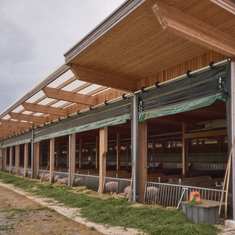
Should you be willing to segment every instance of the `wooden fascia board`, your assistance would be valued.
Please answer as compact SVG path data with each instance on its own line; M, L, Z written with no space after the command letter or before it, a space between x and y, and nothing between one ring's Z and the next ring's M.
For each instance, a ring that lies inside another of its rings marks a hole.
M26 129L31 127L33 125L29 123L18 122L20 121L14 121L1 119L0 121L3 125L14 126L12 127L16 126L24 128L26 128Z
M108 87L119 89L126 91L135 91L137 85L136 81L129 79L109 74L83 67L76 64L71 64L71 70L79 79L80 80Z
M20 120L31 121L34 123L34 122L39 123L44 123L48 122L48 118L46 117L40 117L29 115L24 114L20 114L12 112L11 112L8 114L12 117L11 118Z
M23 128L17 127L16 126L14 127L8 126L0 125L0 130L11 131L17 131L18 132L23 131Z
M89 105L93 106L98 104L98 102L97 97L92 97L85 95L79 94L72 92L61 90L54 88L45 87L44 89L43 87L43 92L45 93L47 97L52 98L59 100L62 100L76 103L81 104Z
M203 138L207 137L220 136L225 136L227 135L227 131L226 129L224 130L220 130L206 131L202 132L188 133L183 134L183 138L187 138L185 139L192 138Z
M53 107L43 105L35 104L24 102L22 105L25 109L26 110L30 111L43 113L46 114L50 114L58 116L65 116L67 115L67 111L64 109Z
M227 56L234 57L235 55L235 38L197 19L177 9L176 9L161 1L157 1L157 2L152 8L152 9L156 16L159 22L163 29L168 31L176 35L186 39L192 42L200 45L223 54Z

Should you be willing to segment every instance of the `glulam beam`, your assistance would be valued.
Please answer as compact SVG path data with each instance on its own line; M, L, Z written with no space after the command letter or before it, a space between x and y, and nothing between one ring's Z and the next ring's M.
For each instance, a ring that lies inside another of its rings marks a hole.
M157 1L157 2L152 8L152 9L158 20L163 29L169 32L186 39L194 43L198 44L211 50L216 51L227 56L233 57L235 54L235 38L230 35L207 24L173 7L162 1Z
M41 113L54 115L59 116L65 116L67 115L67 111L64 109L48 106L37 104L35 104L24 102L22 105L25 109L26 110L34 112L38 112Z
M34 123L34 122L39 123L44 123L48 122L48 118L46 117L41 117L29 115L16 113L12 112L11 112L8 114L12 117L11 118L15 119L20 120L30 121Z
M76 64L71 64L71 69L75 76L79 78L79 80L80 80L104 86L122 90L129 91L135 91L136 89L136 82L130 79L117 76L98 71L83 67Z
M86 95L78 94L78 93L61 90L54 88L46 87L44 88L43 89L44 94L45 93L47 97L59 100L62 100L75 103L89 105L93 106L98 104L98 101L96 97L91 97Z

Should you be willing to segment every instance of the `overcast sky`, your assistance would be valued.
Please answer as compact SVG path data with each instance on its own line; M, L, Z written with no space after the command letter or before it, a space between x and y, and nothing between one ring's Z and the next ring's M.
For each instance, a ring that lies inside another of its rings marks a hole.
M12 104L39 83L64 62L63 54L88 33L113 11L125 0L0 0L0 94L0 114Z

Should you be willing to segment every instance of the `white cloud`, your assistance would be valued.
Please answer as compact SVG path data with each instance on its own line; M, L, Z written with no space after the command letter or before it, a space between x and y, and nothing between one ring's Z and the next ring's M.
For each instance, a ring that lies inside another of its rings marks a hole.
M64 62L63 54L88 33L114 10L124 1L122 0L90 0L86 1L82 0L20 0L0 0L1 4L0 13L0 77L1 84L0 89L0 113L22 96Z

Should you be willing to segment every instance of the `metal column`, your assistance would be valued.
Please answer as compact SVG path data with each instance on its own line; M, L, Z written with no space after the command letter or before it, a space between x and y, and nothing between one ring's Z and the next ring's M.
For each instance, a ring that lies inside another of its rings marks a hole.
M133 174L132 193L132 199L134 202L138 202L139 182L139 177L138 179L139 173L139 148L138 141L139 143L138 132L138 121L139 97L138 95L134 95L132 99L132 105L131 109L132 113L131 126L131 157Z
M228 147L228 154L229 154L232 144L234 137L235 132L234 129L234 120L235 116L234 109L234 91L235 93L234 86L234 64L235 63L231 62L228 67L226 79L226 84L228 89L228 93L226 105L226 109L227 127ZM235 220L235 212L234 214L235 208L235 204L234 200L235 200L233 195L235 195L235 184L234 178L235 176L234 171L235 173L235 168L234 151L232 155L231 169L229 179L228 200L228 218L231 219Z
M32 125L31 132L31 179L33 179L34 173L34 128Z
M2 149L3 144L3 140L1 140L1 171L3 171L3 147Z
M17 154L17 146L15 146L15 168L16 166Z
M71 175L70 177L71 169L71 133L69 136L69 147L68 151L69 151L68 155L69 159L68 168L68 186L72 186L70 185L70 181Z

